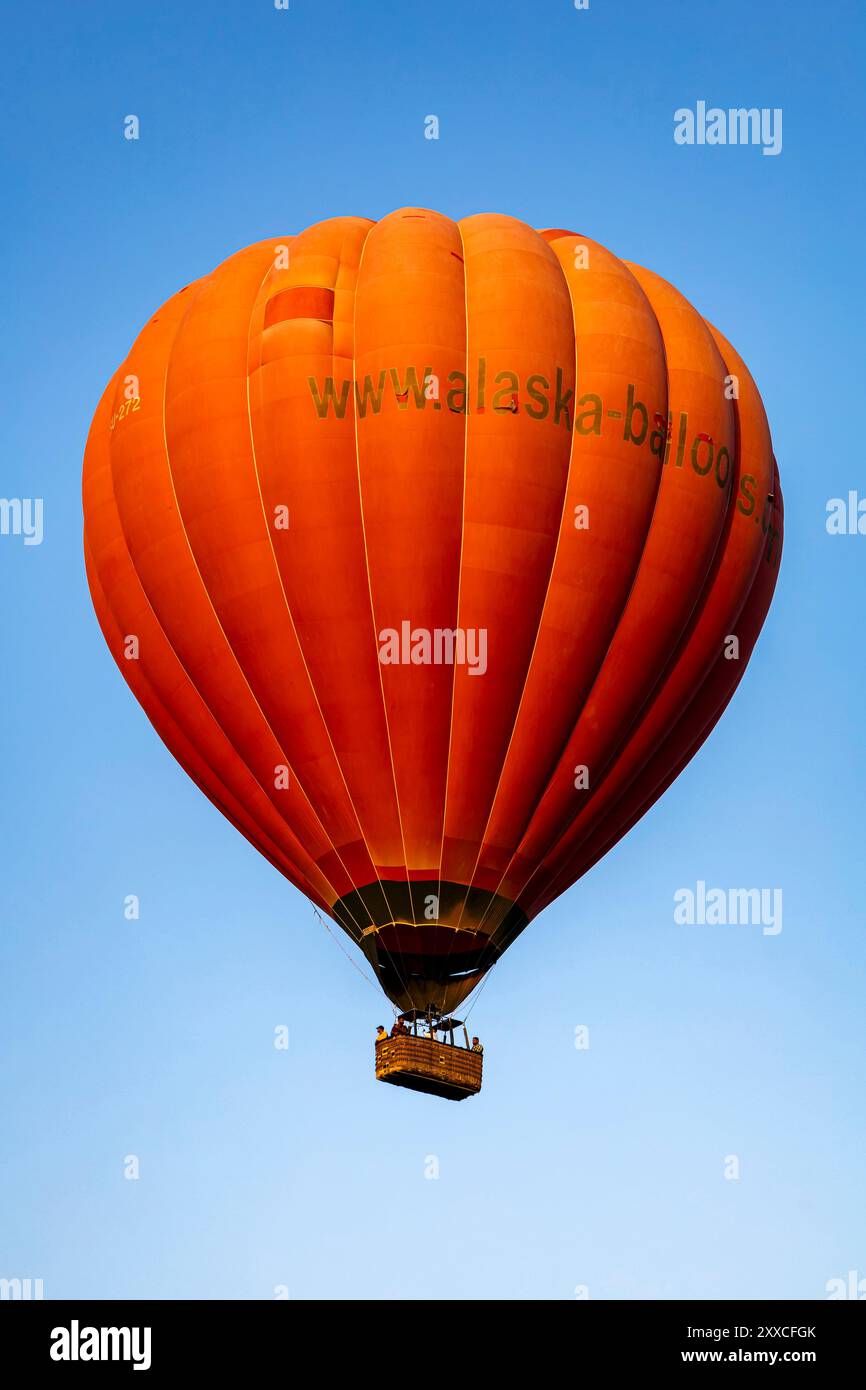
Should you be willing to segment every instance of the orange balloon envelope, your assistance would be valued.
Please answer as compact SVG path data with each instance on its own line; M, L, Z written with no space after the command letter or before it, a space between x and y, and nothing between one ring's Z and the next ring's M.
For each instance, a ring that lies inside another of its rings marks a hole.
M728 342L667 282L570 230L537 231L511 217L483 214L459 221L413 207L381 219L336 218L241 251L169 300L146 325L105 391L90 430L84 465L85 554L91 593L102 630L122 673L164 742L201 789L262 854L359 944L387 995L402 1008L455 1008L538 912L592 866L641 817L701 746L739 683L771 601L782 549L782 497L763 404L748 369Z

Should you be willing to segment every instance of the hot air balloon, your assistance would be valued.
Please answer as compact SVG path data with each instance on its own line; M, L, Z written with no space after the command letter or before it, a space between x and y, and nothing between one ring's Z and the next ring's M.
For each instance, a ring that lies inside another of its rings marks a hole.
M703 743L738 686L772 599L782 548L782 496L765 413L752 376L730 343L670 284L575 231L534 229L507 215L481 214L456 222L431 210L405 207L380 220L342 216L243 249L168 300L145 326L105 390L90 429L84 464L84 547L91 595L104 636L124 677L167 747L222 814L362 950L384 992L412 1027L389 1048L421 1047L417 1020L425 1018L429 1061L394 1063L399 1082L448 1094L447 1067L468 1066L452 1014L533 918L605 854L652 805ZM481 1085L478 1067L454 1087L466 1095Z

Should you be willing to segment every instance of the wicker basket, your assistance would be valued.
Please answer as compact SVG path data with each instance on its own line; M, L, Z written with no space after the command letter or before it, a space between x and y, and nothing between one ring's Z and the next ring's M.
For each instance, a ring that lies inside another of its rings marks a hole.
M455 1100L461 1100L478 1092L482 1083L483 1054L425 1037L406 1035L385 1039L375 1044L376 1076L378 1080Z

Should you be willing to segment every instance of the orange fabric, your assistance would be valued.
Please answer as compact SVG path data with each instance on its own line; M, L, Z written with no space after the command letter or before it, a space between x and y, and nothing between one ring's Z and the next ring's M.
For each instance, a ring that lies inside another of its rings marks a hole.
M107 389L90 429L84 469L85 552L94 608L118 666L168 747L206 794L285 876L327 912L349 901L339 920L353 937L390 917L436 927L437 915L394 885L446 883L485 892L486 912L504 917L514 903L530 918L602 856L666 788L715 725L743 673L772 598L782 544L782 499L766 418L756 385L735 350L671 285L583 236L560 229L539 233L514 218L486 213L459 221L410 207L379 221L342 217L243 250L170 300L144 328ZM484 632L485 662L382 660L383 633L400 633ZM724 654L730 635L741 637L739 660ZM125 655L130 634L140 643L136 659ZM451 901L448 933L462 922ZM474 917L467 930L496 930Z
M265 309L264 328L270 328L275 324L290 319L319 319L325 322L332 322L334 317L335 297L333 290L325 287L299 286L288 288L269 298Z

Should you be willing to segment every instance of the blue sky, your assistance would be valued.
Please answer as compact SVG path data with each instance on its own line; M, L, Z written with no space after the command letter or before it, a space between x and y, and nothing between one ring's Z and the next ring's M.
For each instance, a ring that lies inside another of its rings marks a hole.
M828 10L800 0L640 3L490 0L422 5L294 0L286 13L263 1L71 6L50 1L6 13L2 134L5 280L3 496L44 498L44 543L0 535L0 628L3 643L0 1000L5 1035L0 1158L0 1277L43 1278L46 1296L270 1298L280 1285L294 1297L572 1298L580 1285L594 1298L823 1297L827 1279L866 1272L862 1021L866 975L862 832L865 737L862 603L866 537L826 534L826 501L866 487L862 443L850 433L861 412L863 357L862 5L841 0ZM712 739L651 814L607 858L532 925L493 974L471 1017L487 1046L485 1089L458 1107L374 1083L371 1032L387 1011L316 921L308 905L205 801L163 748L114 668L91 611L81 557L80 464L87 427L104 383L155 306L242 245L343 212L377 217L408 203L459 216L489 209L581 231L672 280L737 346L759 382L770 420L786 498L786 547L777 597L746 679ZM711 105L783 108L783 152L675 145L672 113L703 98ZM699 881L783 889L784 928L676 926L672 894ZM141 920L124 921L123 898L140 895ZM122 138L128 113L142 122L139 142ZM427 114L440 117L439 142L422 138ZM139 1156L139 1181L123 1178L127 1154ZM740 1180L724 1179L726 1156L739 1156ZM590 1028L589 1051L574 1048L575 1026ZM272 1045L279 1024L291 1030L287 1053Z

